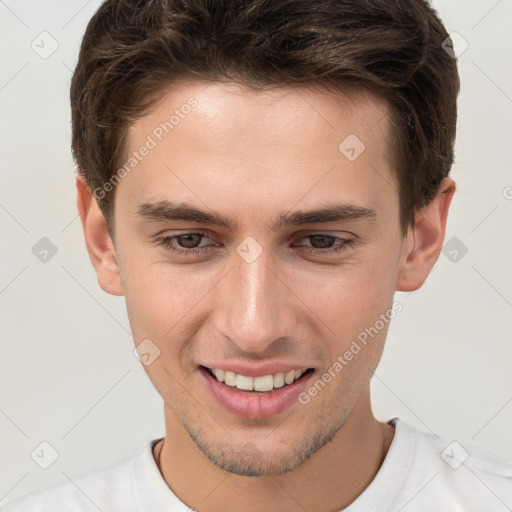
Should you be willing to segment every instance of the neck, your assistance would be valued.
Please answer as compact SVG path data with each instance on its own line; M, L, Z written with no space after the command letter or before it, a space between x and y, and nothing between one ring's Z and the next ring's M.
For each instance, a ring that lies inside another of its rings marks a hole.
M373 480L384 460L394 435L394 428L375 419L371 411L369 389L360 397L348 418L332 440L301 465L287 473L275 476L261 477L247 477L230 474L217 467L203 455L180 424L176 420L170 411L166 410L166 437L156 448L155 452L163 478L176 495L187 505L202 512L214 512L228 509L254 512L267 511L270 501L274 512L313 510L320 512L343 509L355 500Z

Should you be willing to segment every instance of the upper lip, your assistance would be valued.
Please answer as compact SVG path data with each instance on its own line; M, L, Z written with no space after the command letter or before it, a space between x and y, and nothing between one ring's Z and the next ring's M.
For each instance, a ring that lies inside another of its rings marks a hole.
M301 363L275 362L254 363L232 362L205 363L201 365L211 369L220 369L224 371L229 371L246 376L253 377L257 377L269 375L273 375L279 373L286 373L292 370L301 370L305 371L312 367Z

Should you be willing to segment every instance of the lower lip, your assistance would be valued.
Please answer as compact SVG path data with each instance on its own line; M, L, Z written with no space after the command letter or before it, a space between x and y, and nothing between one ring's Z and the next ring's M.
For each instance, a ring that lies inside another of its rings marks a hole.
M298 401L299 394L304 391L313 372L309 371L301 376L298 380L293 383L262 394L254 392L240 390L220 382L211 375L207 369L200 368L200 373L206 384L217 401L226 409L230 412L236 415L251 419L256 419L267 418L279 414Z

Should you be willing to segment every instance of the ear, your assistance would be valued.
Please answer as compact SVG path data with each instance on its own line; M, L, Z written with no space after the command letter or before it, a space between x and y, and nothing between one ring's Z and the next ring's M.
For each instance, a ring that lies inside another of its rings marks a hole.
M416 213L414 226L409 228L402 246L396 289L400 291L414 291L421 287L438 259L443 244L449 207L456 188L455 182L450 178L444 178L435 197L431 202Z
M83 177L79 174L76 179L77 195L77 206L81 220L86 244L89 256L95 270L100 287L106 292L113 295L121 296L123 293L116 254L114 245L108 230L106 221L90 188Z

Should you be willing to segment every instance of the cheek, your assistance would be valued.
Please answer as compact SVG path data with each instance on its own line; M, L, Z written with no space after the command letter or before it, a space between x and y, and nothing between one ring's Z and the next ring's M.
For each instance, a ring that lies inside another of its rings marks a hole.
M366 328L372 326L391 306L394 293L394 286L396 270L396 265L393 258L371 258L349 261L337 267L318 269L311 268L308 272L304 272L294 278L290 275L291 288L297 290L297 294L303 301L307 307L324 326L326 334L335 338L340 343L347 344Z
M177 271L165 264L142 265L140 260L133 260L127 267L127 280L125 293L126 305L134 342L138 345L148 339L157 346L156 358L149 364L144 366L145 372L166 403L172 405L173 410L179 410L181 401L180 396L187 374L191 374L195 368L187 354L194 346L194 336L204 320L200 315L201 309L198 304L204 294L204 284L196 273L195 279L183 269Z
M205 283L201 273L194 273L187 271L185 267L176 267L160 262L143 263L147 261L147 254L144 258L132 257L126 262L124 287L127 310L132 330L136 343L145 338L153 339L157 344L174 340L178 341L182 339L180 333L189 328L195 317L194 306L198 304L205 292Z

